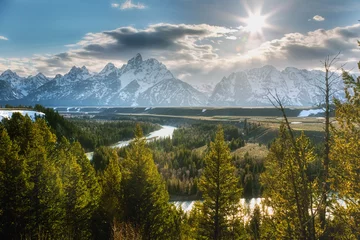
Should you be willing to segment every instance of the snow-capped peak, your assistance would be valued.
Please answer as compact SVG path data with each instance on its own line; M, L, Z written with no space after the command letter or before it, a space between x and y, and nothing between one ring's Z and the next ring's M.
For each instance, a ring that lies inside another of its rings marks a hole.
M83 73L89 74L89 72L87 68L85 67L87 66L82 66L81 69Z
M106 76L113 72L117 70L117 69L113 63L108 63L99 74L102 75L106 75Z
M128 65L131 66L135 67L139 66L142 62L143 61L142 57L140 53L137 53L135 57L134 57L128 61Z
M57 75L53 78L55 79L63 77L61 74L55 74Z
M43 79L47 79L47 78L44 74L40 73L38 73L35 77Z
M5 71L0 75L0 79L1 78L5 80L10 80L10 78L19 78L19 76L14 72L9 69Z
M81 68L74 66L73 66L70 71L65 75L70 76L70 78L75 78L79 75L84 76L89 75L89 73L88 69L84 66Z

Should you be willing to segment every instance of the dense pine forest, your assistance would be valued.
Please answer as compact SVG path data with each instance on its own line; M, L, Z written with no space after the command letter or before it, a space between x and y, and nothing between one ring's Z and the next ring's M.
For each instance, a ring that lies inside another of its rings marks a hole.
M292 129L280 100L274 96L273 101L283 114L283 120L276 138L266 146L267 152L265 158L258 158L248 152L236 153L246 147L247 136L258 127L249 123L239 126L227 124L221 125L209 123L189 124L174 131L173 137L147 142L143 135L160 128L158 124L132 121L111 121L67 120L55 111L38 105L33 109L45 113L45 117L34 120L15 112L11 118L2 120L0 127L0 239L7 239L319 239L360 239L360 170L359 166L360 146L360 80L343 71L346 98L345 102L334 99L335 109L335 120L330 122L330 96L325 94L325 127L324 140L320 143L313 143L305 133L298 134ZM190 212L184 212L169 200L178 198L199 200ZM261 197L262 204L249 213L240 205L240 198ZM135 138L129 146L119 149L106 147L118 141ZM95 150L91 161L85 156L85 152Z

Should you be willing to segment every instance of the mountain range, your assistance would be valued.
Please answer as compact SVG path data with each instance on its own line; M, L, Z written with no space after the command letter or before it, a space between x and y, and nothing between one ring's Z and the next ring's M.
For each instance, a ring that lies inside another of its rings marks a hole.
M281 72L271 65L233 73L223 79L212 88L210 85L194 86L178 79L167 69L165 65L154 59L142 60L142 55L138 54L120 68L109 62L100 73L90 73L86 67L72 67L70 71L64 75L57 74L54 78L49 78L40 73L35 76L21 77L11 70L7 70L0 75L0 101L4 102L11 101L24 104L32 104L39 103L44 105L61 106L100 105L129 106L253 106L267 106L271 105L268 98L269 91L278 95L287 106L312 106L321 102L321 90L319 86L324 78L324 72L315 70L311 71L288 67ZM334 83L333 89L343 89L343 84L340 78ZM335 97L342 97L342 95L335 95Z

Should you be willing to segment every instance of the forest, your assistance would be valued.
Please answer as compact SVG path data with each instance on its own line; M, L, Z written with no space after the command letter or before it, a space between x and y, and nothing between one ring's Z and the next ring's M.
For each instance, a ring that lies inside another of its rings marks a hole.
M342 76L344 81L346 101L334 99L335 121L330 122L331 101L329 93L328 70L325 76L325 108L324 141L316 145L304 133L296 134L289 122L280 99L273 96L274 104L284 116L276 138L267 146L268 152L264 159L260 160L247 153L239 156L234 153L245 147L247 134L255 129L257 125L245 124L241 127L227 124L221 125L202 123L179 127L170 138L147 142L143 135L160 128L157 124L143 122L70 120L66 119L53 110L37 105L34 109L45 113L45 117L34 120L15 112L11 118L2 120L0 127L0 239L7 239L315 239L360 239L360 170L359 166L360 146L360 77L356 78L344 71ZM185 212L170 202L173 197L188 197L199 200L190 212ZM247 218L239 199L252 197L262 197L262 205L256 207ZM120 139L134 139L127 148L116 149L107 147ZM89 161L84 154L95 149L93 160Z

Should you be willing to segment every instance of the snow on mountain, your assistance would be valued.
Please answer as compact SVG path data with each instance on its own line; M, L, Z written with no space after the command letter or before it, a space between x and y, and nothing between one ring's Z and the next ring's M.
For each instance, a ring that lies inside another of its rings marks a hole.
M12 89L12 91L16 93L14 96L14 99L19 99L27 95L34 90L46 83L49 79L41 73L39 73L35 76L30 76L26 78L22 77L20 77L15 73L10 70L7 70L0 75L0 80L4 81L8 83ZM3 99L5 98L0 98Z
M129 60L127 64L123 65L120 69L116 68L114 64L108 63L103 70L96 74L90 74L85 67L79 68L74 66L68 73L63 76L57 76L52 80L40 87L26 98L29 102L41 102L45 101L49 104L73 104L106 105L120 105L125 106L138 105L137 100L142 93L165 79L169 79L173 78L172 73L161 63L154 59L143 60L141 55L137 54L136 56Z
M59 86L71 85L79 81L85 80L91 77L91 75L86 67L84 66L80 68L73 66L69 72L62 77L58 78L56 78L56 85Z
M136 56L128 61L127 65L124 65L120 70L121 73L120 80L124 89L128 84L134 80L136 80L140 87L139 87L138 91L143 92L150 87L164 79L169 79L174 77L170 71L166 67L166 66L159 62L155 59L148 59L143 61L141 54L137 54Z
M205 105L207 98L204 94L198 91L190 85L180 80L173 78L169 79L166 79L158 83L141 94L139 98L139 105L144 106L148 105L153 106L201 106Z
M191 84L195 89L204 94L208 97L210 97L216 85L216 84L212 82L210 83L195 83Z
M323 95L319 87L323 86L322 82L324 78L324 73L320 71L314 71L302 70L295 68L287 68L281 72L274 67L268 65L261 68L256 68L241 72L233 73L228 77L224 77L216 86L209 100L209 105L222 106L269 106L271 104L268 98L270 92L278 95L285 105L290 106L312 106L321 103ZM344 86L340 77L335 83L334 89L341 90ZM335 97L342 98L342 91L335 93Z
M6 101L15 100L20 98L24 96L23 95L15 89L13 89L9 83L3 80L0 80L0 100Z
M5 81L11 85L11 87L16 87L22 80L22 78L20 77L14 72L8 69L9 70L4 71L0 76L0 80L1 80Z
M57 74L52 80L40 73L35 76L20 77L14 72L7 70L0 75L0 101L20 100L25 104L38 103L49 105L107 105L130 106L203 106L207 105L220 106L267 106L271 105L267 96L269 92L277 93L286 106L313 106L321 101L322 94L319 87L324 77L324 73L320 71L311 71L288 67L281 72L271 65L230 74L215 85L211 83L199 83L192 85L177 79L173 75L163 64L153 58L145 60L138 53L120 68L109 62L99 73L90 73L86 67L72 67L69 72L64 75ZM340 77L333 87L337 90L343 89L343 83ZM334 97L343 98L342 91L338 91Z

